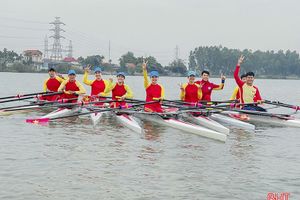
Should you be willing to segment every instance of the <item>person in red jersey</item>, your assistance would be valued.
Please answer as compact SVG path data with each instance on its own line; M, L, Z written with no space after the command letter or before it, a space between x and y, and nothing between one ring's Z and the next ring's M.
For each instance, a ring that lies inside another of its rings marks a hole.
M119 72L117 75L117 82L113 84L112 84L103 92L106 93L112 92L112 100L118 101L116 102L112 102L111 105L112 108L120 107L120 106L124 107L128 107L128 105L125 100L127 98L133 98L133 94L131 89L130 88L126 83L125 85L125 73L123 72Z
M206 101L211 101L211 95L213 90L222 90L224 87L224 85L226 77L222 75L221 76L221 84L218 85L213 83L209 82L209 78L210 74L208 71L204 70L203 72L202 70L201 76L202 80L196 81L196 84L202 85L202 96L201 100Z
M43 87L43 91L46 92L57 92L59 87L61 83L65 80L64 77L59 74L57 74L55 69L52 67L50 67L48 71L49 77L44 82ZM60 97L60 95L54 95L50 96L41 96L39 99L39 100L54 101L58 100Z
M68 75L68 79L62 82L59 88L58 87L58 91L63 92L62 97L64 99L73 99L69 101L69 103L73 103L77 102L78 98L78 95L85 94L86 92L86 91L79 81L76 80L76 74L75 70L69 70Z
M195 81L196 73L193 71L189 71L188 74L188 83L182 84L180 88L181 89L180 98L183 101L189 103L198 103L199 99L200 101L202 97L202 91L201 89L202 85L196 84Z
M248 103L253 103L257 102L258 103L262 103L263 101L260 94L258 87L254 86L254 80L255 74L252 72L247 72L246 75L246 81L244 82L241 80L239 76L240 66L243 62L245 58L244 56L241 56L238 60L235 71L234 72L234 77L237 84L239 88L240 92L240 102L241 104ZM263 111L263 112L267 111L263 108L259 106L253 105L247 105L243 106L243 109L248 110Z
M88 100L95 101L105 100L105 98L101 98L98 96L106 96L105 92L104 94L105 89L110 87L113 81L111 78L108 80L106 80L102 79L102 71L100 67L95 67L94 71L95 75L95 79L94 80L90 80L88 79L88 75L90 70L90 66L86 66L83 78L83 83L87 85L91 86L91 96ZM97 103L97 105L102 105L102 103Z
M151 71L149 75L151 80L151 82L149 83L147 71L147 62L144 61L142 65L143 71L144 81L144 85L146 92L146 102L157 101L158 101L157 103L149 104L148 104L144 106L144 110L147 112L156 112L160 113L163 112L160 101L163 100L164 96L164 89L162 85L158 84L158 81L159 75L158 71Z

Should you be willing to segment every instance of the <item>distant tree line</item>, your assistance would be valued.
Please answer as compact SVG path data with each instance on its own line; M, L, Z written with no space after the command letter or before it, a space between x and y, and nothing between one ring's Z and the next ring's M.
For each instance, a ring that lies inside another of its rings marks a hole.
M209 70L213 74L217 75L223 73L228 75L232 75L236 65L238 57L243 54L246 58L242 68L243 72L252 71L256 73L256 75L263 77L276 77L281 78L289 76L300 76L300 63L299 54L295 51L286 50L285 52L281 50L277 52L273 51L259 51L261 50L254 51L247 49L243 50L233 49L229 49L225 47L219 46L202 46L196 48L192 51L190 51L189 60L189 68L198 71L205 69Z
M221 73L231 76L233 73L238 57L243 54L246 58L242 68L242 73L249 71L255 72L257 76L274 78L295 77L300 77L300 61L299 54L295 51L285 51L280 50L276 52L274 51L253 51L249 49L242 50L236 49L231 49L220 46L199 46L189 53L188 68L199 73L203 70L209 70L213 76L217 76ZM82 67L88 65L97 66L101 66L106 73L114 73L117 71L121 71L126 72L131 75L141 74L142 70L142 65L143 59L148 60L148 71L157 70L161 75L178 76L185 76L187 72L187 67L185 62L180 59L174 60L166 66L164 66L158 62L156 58L152 56L144 57L136 57L133 52L127 52L120 57L117 64L108 63L104 62L104 56L100 55L93 55L85 57L79 57L78 61ZM4 48L0 53L0 71L31 72L37 71L31 60L24 60L22 55ZM59 72L64 73L73 66L68 63L63 63L58 65ZM82 69L78 69L78 73L82 73Z

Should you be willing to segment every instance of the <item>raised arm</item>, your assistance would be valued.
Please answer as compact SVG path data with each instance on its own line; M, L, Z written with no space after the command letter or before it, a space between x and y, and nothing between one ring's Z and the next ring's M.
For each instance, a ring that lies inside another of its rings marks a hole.
M143 69L144 82L144 86L146 89L149 85L149 83L148 76L146 67L147 65L147 61L146 63L144 59L143 61L142 67Z
M87 66L84 71L83 82L85 84L91 86L93 82L92 80L88 80L88 75L90 71L90 66Z
M238 60L238 62L236 68L234 72L234 77L236 82L239 87L241 87L245 84L244 83L240 78L239 76L240 66L243 62L245 57L244 57L242 54Z

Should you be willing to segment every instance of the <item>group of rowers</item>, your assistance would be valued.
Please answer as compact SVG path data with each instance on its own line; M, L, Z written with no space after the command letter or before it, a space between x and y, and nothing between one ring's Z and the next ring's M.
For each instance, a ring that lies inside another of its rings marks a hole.
M130 87L125 82L125 78L126 76L124 72L117 73L117 81L113 83L113 79L105 80L102 77L102 71L100 67L95 67L94 72L95 76L94 80L89 80L88 77L90 70L90 66L86 66L83 78L83 83L91 87L91 93L88 97L88 101L100 101L111 95L112 102L111 102L110 107L115 108L113 107L127 106L126 100L133 98L133 93ZM222 90L224 87L226 77L222 75L220 84L216 84L209 82L209 72L205 70L201 74L201 80L196 81L196 73L193 71L188 71L187 78L188 79L187 83L180 85L180 99L188 105L195 105L199 102L205 101L210 102L211 100L211 95L213 90ZM68 99L72 102L77 102L78 95L85 95L86 91L80 82L76 78L76 74L75 70L69 70L67 79L58 74L54 68L49 68L49 78L44 83L44 91L55 92L61 92L63 94L43 97L43 100L54 101L60 99ZM240 67L244 60L244 56L241 56L238 60L234 73L234 77L237 85L231 98L231 100L238 100L241 108L248 110L266 111L261 107L254 103L261 103L263 102L258 88L253 85L255 74L251 72L239 76ZM153 71L149 72L150 82L148 78L147 62L143 60L142 69L143 67L144 86L146 93L146 98L145 102L153 102L144 105L144 110L147 112L156 112L160 113L164 112L162 106L162 102L165 97L164 92L164 87L158 83L159 77L158 71Z

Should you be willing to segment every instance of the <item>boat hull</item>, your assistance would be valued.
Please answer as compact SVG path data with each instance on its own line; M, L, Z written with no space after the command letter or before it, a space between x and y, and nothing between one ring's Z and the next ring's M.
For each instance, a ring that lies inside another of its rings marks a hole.
M138 114L137 116L143 119L148 120L164 125L186 132L198 135L204 137L220 141L225 142L227 138L227 136L226 134L217 132L213 130L208 129L197 125L185 122L177 119L171 118L167 118L165 119L157 115Z
M204 116L194 116L191 114L186 113L182 116L185 118L193 122L194 123L201 125L209 129L228 135L230 131L228 128L213 120L208 117Z

